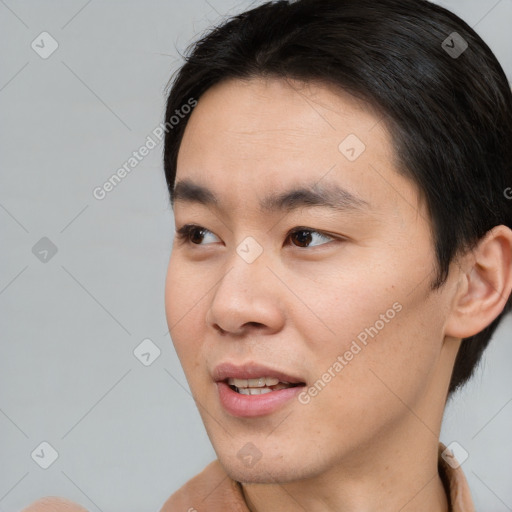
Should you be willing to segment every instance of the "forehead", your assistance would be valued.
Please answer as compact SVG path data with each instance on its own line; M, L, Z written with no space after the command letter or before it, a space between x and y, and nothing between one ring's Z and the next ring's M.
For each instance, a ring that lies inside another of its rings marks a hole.
M395 159L391 138L381 118L363 102L332 86L316 83L305 83L275 78L254 78L249 80L227 80L211 88L201 97L188 122L178 154L176 184L185 178L204 185L222 197L233 200L232 196L261 198L269 196L269 191L279 192L301 184L309 186L313 183L323 186L334 183L368 204L396 202L396 188L410 188L402 191L416 205L415 188L396 172Z
M186 143L189 138L203 137L202 146L211 148L217 144L220 137L228 143L236 140L239 145L231 148L230 155L242 156L242 149L247 150L246 144L252 147L255 141L266 145L266 150L284 153L299 149L308 150L322 142L332 149L332 142L341 141L343 134L351 132L362 140L372 139L374 148L377 142L389 143L387 132L381 122L381 117L368 104L329 84L311 82L307 83L281 78L252 78L247 80L229 79L213 86L202 95L187 124L180 152L184 152Z

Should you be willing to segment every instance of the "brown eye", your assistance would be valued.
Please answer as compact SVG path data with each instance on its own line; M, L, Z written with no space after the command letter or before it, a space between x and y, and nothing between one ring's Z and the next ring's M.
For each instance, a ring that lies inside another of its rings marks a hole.
M307 230L299 230L301 231L296 231L291 234L290 235L291 240L293 240L295 244L301 247L304 247L311 243L312 237L309 231Z
M328 242L335 239L318 231L307 228L298 228L293 231L289 234L289 238L293 241L294 245L297 245L298 247L305 248L309 247L316 234L319 238L324 240ZM317 245L324 245L316 243L318 244L313 244L313 247Z
M189 239L192 243L196 244L200 244L202 241L204 237L204 230L199 228L191 228L189 231Z
M182 227L176 231L178 238L186 243L197 245L201 245L205 237L209 234L215 236L212 232L207 229L197 225L187 224Z

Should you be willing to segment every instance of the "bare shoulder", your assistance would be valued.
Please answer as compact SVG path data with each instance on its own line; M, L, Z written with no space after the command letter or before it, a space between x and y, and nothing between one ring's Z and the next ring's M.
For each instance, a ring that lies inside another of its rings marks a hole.
M85 508L78 504L63 498L50 496L48 497L40 498L21 511L22 512L89 512Z

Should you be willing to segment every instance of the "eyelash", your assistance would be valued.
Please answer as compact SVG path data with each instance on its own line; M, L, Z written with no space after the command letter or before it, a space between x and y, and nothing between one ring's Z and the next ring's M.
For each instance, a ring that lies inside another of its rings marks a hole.
M201 244L195 244L191 242L190 237L195 230L197 230L204 234L209 233L213 234L211 231L201 226L196 225L192 224L187 224L182 227L176 231L177 238L181 241L191 245L201 246ZM333 241L337 239L332 236L323 233L323 232L306 227L300 226L289 231L286 237L287 240L291 235L302 232L307 231L305 232L316 233L325 239L331 239L328 241ZM304 249L305 248L296 245L295 247ZM321 246L327 244L319 244Z

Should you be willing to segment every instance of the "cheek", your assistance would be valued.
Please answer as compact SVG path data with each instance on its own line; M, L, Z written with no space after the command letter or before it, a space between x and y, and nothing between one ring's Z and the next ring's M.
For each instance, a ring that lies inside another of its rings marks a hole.
M388 388L396 390L405 398L413 398L425 384L429 373L435 365L441 348L443 320L439 314L438 298L430 294L427 281L415 289L409 284L416 276L400 278L404 271L409 270L412 275L415 269L404 269L387 265L387 271L375 267L363 273L358 268L353 272L345 271L315 276L314 282L305 280L295 290L298 296L305 297L309 310L304 309L304 314L295 315L295 321L314 363L309 376L314 380L329 381L328 390L320 392L327 399L363 402L375 400L382 401L384 395L389 395L390 400L396 400ZM422 277L416 268L417 281ZM358 390L365 390L359 397Z
M399 317L403 308L401 303L397 300L400 296L390 279L386 279L382 272L375 271L370 273L367 269L356 268L356 264L349 268L341 263L333 273L332 267L324 272L316 270L313 277L299 280L296 276L289 276L288 281L295 283L294 292L298 298L302 299L303 305L297 303L297 312L294 316L294 321L306 341L314 346L315 352L326 355L342 354L349 349L353 341L358 341L362 347L370 340L382 336Z
M394 249L386 246L370 248L366 251L360 251L355 247L348 246L341 254L339 261L325 265L317 265L314 274L304 271L302 275L309 275L310 279L302 280L288 278L292 282L297 283L295 290L297 296L303 299L309 310L306 315L302 317L301 326L309 332L316 331L317 335L309 338L321 352L347 350L354 340L365 346L375 340L388 339L389 351L401 348L400 331L406 331L403 336L407 337L417 324L420 335L424 334L425 327L433 313L429 305L428 274L426 270L431 267L431 261L427 250L421 257L421 261L409 262L404 260L402 249L402 260Z
M340 404L349 410L363 424L371 425L372 421L382 422L391 421L405 411L403 404L417 404L428 388L439 357L442 344L442 323L429 306L425 293L424 301L428 304L419 305L412 301L403 300L393 303L398 307L386 310L387 302L373 303L371 308L366 309L367 323L362 326L349 320L352 336L341 336L338 350L329 353L318 373L324 372L341 355L342 368L332 386L324 396L326 406L329 402ZM343 426L347 427L346 418L338 417Z
M203 287L197 273L189 272L186 266L175 257L171 255L167 272L165 287L165 311L171 338L181 362L185 367L190 366L194 355L198 356L200 344L202 338L201 331L205 325L205 306L207 298L205 294L208 289Z

